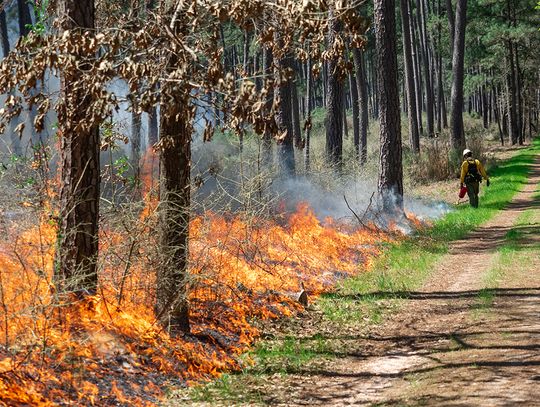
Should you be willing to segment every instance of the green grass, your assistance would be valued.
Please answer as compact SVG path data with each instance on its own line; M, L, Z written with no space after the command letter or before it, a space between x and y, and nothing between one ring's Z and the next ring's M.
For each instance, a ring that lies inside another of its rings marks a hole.
M198 385L188 389L188 396L190 400L212 402L212 404L221 403L229 406L234 399L234 403L265 404L262 390L266 388L266 377L276 375L281 376L293 373L298 373L307 369L311 361L323 358L328 359L333 357L333 352L329 349L327 339L322 335L316 334L309 337L300 338L291 336L276 340L268 340L259 342L249 354L245 355L246 359L251 360L255 363L246 368L241 375L235 374L225 374L212 382Z
M243 386L238 387L234 375L224 374L212 382L194 386L188 389L187 397L183 397L186 403L177 405L185 405L192 404L187 402L186 398L191 402L211 402L211 404L229 405L229 401L234 399L235 403L247 403L250 405L263 405L263 394L256 389L264 384L259 380L252 380L248 390Z
M251 372L264 373L276 373L285 374L298 371L302 369L311 361L316 358L323 357L331 357L332 354L327 345L327 339L319 333L307 338L301 338L290 336L277 340L260 342L251 353L251 357L256 361L255 365L249 369Z

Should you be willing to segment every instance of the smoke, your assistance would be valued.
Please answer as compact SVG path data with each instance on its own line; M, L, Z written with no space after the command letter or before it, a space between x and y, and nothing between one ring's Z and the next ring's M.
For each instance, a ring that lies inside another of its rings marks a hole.
M231 134L218 134L211 143L205 143L195 137L192 150L193 158L192 176L195 184L193 197L196 207L218 211L235 211L259 205L266 205L266 210L293 213L300 204L307 203L321 222L328 218L345 221L357 222L357 218L367 221L372 221L382 227L386 227L390 221L400 227L404 233L410 233L414 230L406 219L390 219L379 212L376 179L359 173L354 176L340 175L329 169L324 172L287 178L280 176L276 168L263 168L260 164L260 145L254 138L245 143L244 150L241 154L237 137ZM451 207L443 202L434 202L405 195L404 210L422 221L438 219L450 211Z
M386 217L379 216L377 196L377 186L375 180L368 180L360 179L344 181L336 181L332 186L324 188L305 176L276 182L273 186L275 193L282 194L287 210L292 210L302 202L307 202L320 220L330 217L336 219L343 219L359 217L377 222L380 226L384 226ZM440 218L452 210L446 202L436 202L405 196L404 201L404 209L406 213L411 213L418 219L422 221L428 221ZM392 219L402 225L403 233L409 233L413 231L406 227L407 222L399 219Z
M406 212L412 213L420 220L435 220L440 218L452 211L452 207L446 202L442 201L429 201L421 199L405 197L405 201L404 204Z
M369 181L359 180L346 182L340 181L335 181L332 185L326 186L318 184L313 180L303 175L302 177L280 180L274 183L272 187L274 193L282 196L282 200L285 204L287 210L292 211L302 202L307 202L320 220L330 217L337 219L347 218L354 216L353 211L361 216L369 209L376 205L375 196L376 187L375 183Z

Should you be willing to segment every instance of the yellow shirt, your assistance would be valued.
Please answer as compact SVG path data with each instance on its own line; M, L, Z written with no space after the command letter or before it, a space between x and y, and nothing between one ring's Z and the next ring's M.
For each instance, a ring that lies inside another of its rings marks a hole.
M464 181L469 169L469 160L471 163L475 163L478 171L482 176L483 178L487 180L488 178L487 174L483 166L480 161L476 159L468 158L462 163L461 170L461 176L460 180L462 184Z

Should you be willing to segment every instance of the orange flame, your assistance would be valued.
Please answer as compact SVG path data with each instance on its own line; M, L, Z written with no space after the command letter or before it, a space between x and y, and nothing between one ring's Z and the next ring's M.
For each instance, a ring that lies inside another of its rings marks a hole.
M135 260L130 267L107 254L125 244L125 237L117 231L106 230L102 251L101 293L83 300L60 305L55 298L52 282L55 230L52 224L46 222L18 234L14 228L10 237L0 242L0 341L5 345L0 354L0 400L10 404L51 405L60 400L72 400L91 405L98 405L105 399L128 405L153 405L162 396L163 382L168 377L181 377L186 380L214 377L224 371L240 368L236 355L246 350L259 333L250 322L253 318L269 319L291 315L300 308L291 295L303 284L312 296L330 289L337 280L365 270L380 250L380 244L392 238L379 230L356 228L328 219L321 223L305 203L290 217L277 220L244 218L239 215L226 218L210 213L195 217L190 226L190 299L193 336L171 337L154 321L153 302L155 279L144 260L151 251L151 245L138 246ZM119 280L125 280L125 294L119 306ZM152 241L151 231L143 227L141 241ZM148 205L143 220L152 215L156 205Z

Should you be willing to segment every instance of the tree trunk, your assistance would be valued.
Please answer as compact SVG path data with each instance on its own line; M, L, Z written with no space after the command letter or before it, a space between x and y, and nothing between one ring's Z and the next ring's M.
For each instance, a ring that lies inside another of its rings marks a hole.
M272 50L269 48L264 48L263 53L263 70L265 86L268 91L266 98L265 109L266 114L270 113L273 105L274 97L274 85L272 68L273 60ZM272 139L272 133L266 128L262 140L261 163L266 168L270 166L273 162Z
M136 190L140 190L140 167L141 135L142 119L141 114L134 111L131 114L131 165L133 169L134 174L134 186Z
M416 32L416 26L413 13L409 2L409 16L411 39L411 49L413 64L413 70L415 86L415 98L417 118L417 122L420 136L424 134L422 113L423 109L422 74L420 64L420 54L418 50L418 44Z
M401 133L398 77L395 11L395 0L374 0L374 13L378 76L380 93L379 97L380 137L380 159L378 189L384 212L403 213L403 178Z
M368 98L366 74L364 54L360 49L353 49L353 54L356 76L356 83L358 90L359 119L360 141L359 145L360 157L360 164L363 165L367 162L367 136L369 124L368 103Z
M409 13L409 7L408 0L400 0L402 23L402 30L403 46L405 66L405 77L406 87L409 134L411 147L414 153L419 153L420 149L420 141L417 117L414 84L414 77L411 44Z
M29 6L29 2L26 0L17 0L19 29L20 36L27 36L31 29L32 21Z
M9 54L10 50L10 46L8 34L6 15L6 13L4 9L3 8L0 12L0 38L3 54L4 58L5 57Z
M518 139L518 143L523 146L524 143L524 124L523 126L525 116L523 108L522 97L522 87L521 72L518 47L516 44L515 48L515 83L516 87L515 92L517 104L517 117Z
M161 260L157 273L156 300L156 314L161 323L173 334L180 332L189 332L190 328L187 294L188 244L190 197L190 177L191 139L190 118L186 112L186 107L189 103L189 92L181 93L170 84L163 82L162 87L162 102L161 108L160 123L160 139L165 143L161 151L160 168L160 205L159 220L160 244L159 251ZM169 66L175 66L175 62L173 57Z
M356 159L359 160L360 156L360 152L359 148L360 146L359 107L358 89L356 79L352 70L349 74L349 85L351 97L352 105L352 111L353 133L353 143Z
M278 162L282 175L291 177L295 175L295 164L293 140L294 130L293 128L291 102L292 94L292 81L291 77L293 74L292 59L291 55L286 55L276 60L276 64L277 74L280 79L277 85L277 91L279 102L276 113L276 120L280 134L278 141Z
M154 146L158 141L158 136L159 132L158 125L158 120L157 107L153 106L150 111L148 121L148 142L150 147Z
M433 107L434 103L433 90L431 75L432 71L430 66L429 57L429 46L426 25L426 14L423 0L418 0L417 13L419 33L421 54L420 52L424 70L425 90L426 97L425 101L426 105L427 129L427 133L428 137L434 137L434 126Z
M452 68L453 78L451 92L451 117L450 121L451 129L451 144L453 149L457 151L465 147L465 139L463 123L463 106L464 62L465 40L466 27L467 19L466 15L467 7L467 0L457 0L455 23L455 29L454 48L452 62Z
M10 51L10 46L7 25L6 14L4 9L0 13L0 40L4 58L8 55ZM13 118L9 123L7 131L10 135L10 137L12 152L15 156L22 156L22 152L21 145L19 137L14 130L16 126L15 122L16 118Z
M328 62L327 108L326 121L326 155L328 163L337 169L341 171L342 163L343 127L343 90L342 73L338 66L338 63L334 58ZM329 18L331 19L327 43L330 48L341 31L341 23L330 14Z
M80 295L96 293L98 282L97 268L98 246L98 227L100 188L100 160L99 129L97 125L89 125L85 123L92 101L86 90L72 84L78 80L79 70L63 71L61 88L65 105L60 109L58 116L61 147L60 151L61 159L60 208L57 248L54 271L55 282L58 290L62 293L74 292ZM58 12L62 19L62 29L82 31L95 28L95 12L94 1L86 0L64 0L58 2ZM83 63L77 68L83 71L89 68Z
M380 73L377 71L375 59L376 59L376 55L372 52L371 71L371 79L372 87L371 94L373 111L372 113L372 117L377 120L379 119L379 82L378 78Z
M497 96L497 90L493 84L492 86L493 102L495 120L497 123L500 138L501 144L503 147L504 145L504 140L505 138L500 119L501 115L499 113L499 104Z
M449 28L451 44L451 55L453 55L454 44L455 40L455 18L453 10L452 1L453 0L446 0L447 17L449 22Z
M312 99L313 82L312 69L312 61L310 57L308 57L306 73L306 112L305 135L305 159L304 163L306 172L310 172L310 139L312 123L312 118L311 114L313 106Z
M348 96L344 86L343 91L342 95L343 95L342 101L343 123L343 139L348 139L349 137L349 129L347 117L347 113L348 107L347 108L348 102Z
M486 89L485 85L482 85L481 90L481 101L482 105L483 123L483 127L488 130L489 124L489 116L488 111L489 113L488 102L488 98Z
M433 137L434 133L433 116L433 106L434 102L433 93L433 83L431 79L431 69L429 61L429 46L426 25L426 17L424 7L424 0L419 0L417 6L416 11L418 22L418 35L420 46L420 57L424 69L425 95L426 95L425 104L427 132L428 137Z
M519 139L517 113L516 93L515 76L515 71L513 47L512 41L508 40L507 43L507 49L508 53L507 58L507 72L506 76L507 98L508 108L507 106L508 116L508 130L510 137L511 144L514 145L518 143Z
M298 93L297 82L299 75L296 68L295 70L294 79L291 84L291 107L290 105L292 115L294 144L297 149L303 149L303 144L301 128L300 123L300 114ZM297 67L297 63L293 66Z
M328 64L325 60L322 64L322 79L321 83L322 93L322 104L323 106L327 106L327 93L328 73Z
M243 55L243 68L245 75L250 75L250 66L249 55L251 39L251 32L247 30L244 30L243 35L244 33Z

